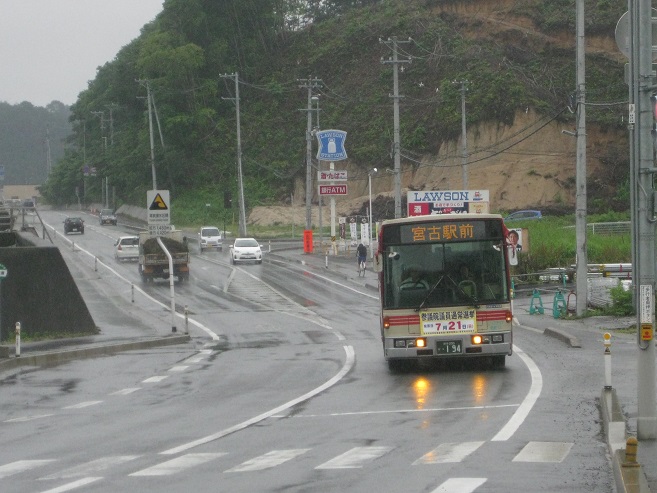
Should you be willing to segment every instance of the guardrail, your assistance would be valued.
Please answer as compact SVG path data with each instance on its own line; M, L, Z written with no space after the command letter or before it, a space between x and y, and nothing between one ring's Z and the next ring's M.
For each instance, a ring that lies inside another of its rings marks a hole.
M595 223L587 224L587 228L591 231L592 234L607 235L612 235L629 234L631 230L631 224L628 220L623 222L609 222Z
M587 230L591 232L591 234L606 235L614 235L629 234L631 231L631 223L628 221L623 221L621 222L607 222L591 223L587 224ZM575 229L575 224L570 226L565 226L564 229L568 228Z

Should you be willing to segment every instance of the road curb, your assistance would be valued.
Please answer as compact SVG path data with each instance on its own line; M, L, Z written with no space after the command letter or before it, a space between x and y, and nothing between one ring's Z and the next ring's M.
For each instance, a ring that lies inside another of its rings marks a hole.
M188 343L191 339L189 335L176 335L159 338L145 339L114 344L100 344L84 347L72 349L47 351L36 353L21 354L21 356L0 360L0 371L3 371L24 366L35 366L40 367L51 366L78 359L90 358L105 355L111 355L120 352L151 348L156 347L183 344Z
M581 348L581 345L576 337L562 330L555 328L547 328L543 331L544 335L556 338L565 342L572 348Z
M651 493L647 478L642 466L638 463L628 464L626 457L626 448L627 438L626 434L627 424L619 404L615 390L611 388L603 388L600 399L603 422L609 452L611 457L616 486L619 493Z

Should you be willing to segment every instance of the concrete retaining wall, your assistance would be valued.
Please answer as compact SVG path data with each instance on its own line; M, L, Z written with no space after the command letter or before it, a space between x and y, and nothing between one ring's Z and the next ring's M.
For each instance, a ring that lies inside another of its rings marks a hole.
M21 322L22 335L57 333L80 334L97 333L97 328L74 280L71 275L58 247L54 246L49 242L29 233L9 232L0 234L0 263L6 267L8 274L0 283L0 340L7 341L13 337L16 322Z

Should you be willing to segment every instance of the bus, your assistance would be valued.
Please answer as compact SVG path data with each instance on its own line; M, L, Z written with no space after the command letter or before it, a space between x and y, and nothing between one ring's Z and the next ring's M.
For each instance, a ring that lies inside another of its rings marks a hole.
M488 358L493 367L504 367L506 356L511 356L513 343L511 289L509 267L510 255L506 237L508 231L501 216L496 214L465 214L454 214L418 216L383 221L379 231L375 268L379 275L381 336L384 354L390 370L397 370L414 361L441 358Z

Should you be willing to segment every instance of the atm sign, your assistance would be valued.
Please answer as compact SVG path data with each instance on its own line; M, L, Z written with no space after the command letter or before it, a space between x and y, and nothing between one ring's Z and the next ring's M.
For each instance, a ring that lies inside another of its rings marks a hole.
M319 185L319 195L347 195L347 189L348 189L347 185Z

